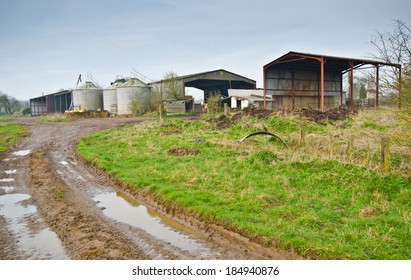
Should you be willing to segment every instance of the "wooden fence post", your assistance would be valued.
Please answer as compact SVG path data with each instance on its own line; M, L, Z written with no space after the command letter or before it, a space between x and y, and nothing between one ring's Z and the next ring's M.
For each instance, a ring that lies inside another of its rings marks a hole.
M381 143L381 161L383 169L386 173L388 173L390 169L389 154L389 138L387 137L383 137Z
M369 143L367 143L366 150L366 166L369 166L370 162L370 147Z
M306 142L306 135L304 127L301 127L300 134L300 146L305 146Z
M353 151L354 141L354 135L351 135L349 139L348 138L347 148L346 152L349 159L351 160L353 155Z
M334 157L333 156L333 137L330 133L329 138L329 146L330 158Z

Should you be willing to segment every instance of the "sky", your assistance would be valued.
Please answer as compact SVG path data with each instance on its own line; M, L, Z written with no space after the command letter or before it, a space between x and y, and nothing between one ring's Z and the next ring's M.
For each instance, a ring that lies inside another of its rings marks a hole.
M370 58L370 54L376 54L375 48L368 42L379 32L391 32L394 28L393 19L401 19L411 26L411 0L381 0L295 0L291 1L263 0L173 0L16 0L0 0L0 91L21 100L25 100L64 89L75 88L79 74L86 80L88 73L105 88L119 75L128 77L134 70L153 80L159 80L169 71L184 75L220 69L230 71L257 81L257 87L262 87L262 66L290 51L358 58Z

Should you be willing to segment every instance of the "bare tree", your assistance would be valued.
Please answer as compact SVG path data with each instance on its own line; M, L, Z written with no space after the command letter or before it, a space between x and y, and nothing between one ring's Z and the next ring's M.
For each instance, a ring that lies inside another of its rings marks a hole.
M375 48L377 52L375 55L372 55L373 58L381 60L389 64L398 64L402 65L402 71L398 68L393 66L389 68L383 68L380 75L382 88L396 95L395 97L397 101L403 108L404 117L411 121L411 29L402 19L397 19L393 20L394 30L391 32L376 32L378 33L371 38L371 43Z
M14 113L16 109L18 109L19 104L18 100L13 97L8 96L8 95L1 92L0 93L0 113L4 108L4 112L7 114L12 114Z
M166 73L163 78L163 83L162 87L166 97L170 98L179 99L182 95L180 87L180 79L179 79L177 74L171 71L167 73Z

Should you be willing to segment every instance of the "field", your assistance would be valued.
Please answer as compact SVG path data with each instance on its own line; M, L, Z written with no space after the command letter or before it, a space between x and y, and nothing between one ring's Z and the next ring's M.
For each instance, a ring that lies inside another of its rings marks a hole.
M226 118L222 117L187 121L173 120L146 122L101 132L81 140L77 151L89 162L107 171L111 176L132 188L151 193L160 202L174 204L198 215L205 221L219 225L248 237L261 244L297 252L304 257L319 259L411 259L411 198L410 165L411 135L409 127L396 117L396 112L388 108L377 111L362 111L341 121L326 120L320 124L280 112L265 118L259 118L247 116ZM259 129L264 129L277 134L288 144L288 148L275 138L259 135L238 143L242 137ZM389 157L381 158L381 146L390 143L384 148Z

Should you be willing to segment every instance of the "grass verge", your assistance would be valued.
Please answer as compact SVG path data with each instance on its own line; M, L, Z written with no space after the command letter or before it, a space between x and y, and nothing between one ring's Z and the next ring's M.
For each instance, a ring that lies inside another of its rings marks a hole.
M101 132L81 140L77 151L88 161L105 170L111 175L134 188L149 191L163 199L184 207L199 214L206 220L242 234L260 243L299 252L302 256L323 259L411 259L411 185L409 181L396 173L384 174L375 169L365 167L351 159L337 156L337 148L333 148L333 158L323 156L324 150L316 145L301 147L298 143L300 126L306 126L309 136L327 139L331 133L350 134L363 124L358 119L350 121L350 125L321 126L296 119L276 116L262 120L246 119L224 130L215 130L209 122L199 120L193 121L169 120L162 122L149 122ZM241 144L236 141L253 130L253 125L258 122L272 131L281 133L290 145L290 149L265 136L255 137ZM368 125L363 128L380 133L382 124ZM177 151L199 151L195 153L173 153ZM384 125L384 131L390 129Z
M9 147L13 145L17 142L22 138L23 138L25 134L27 131L27 127L23 126L20 125L14 122L10 122L11 119L9 118L6 119L8 121L1 121L5 119L1 118L0 123L0 152L6 151Z

